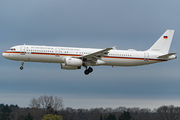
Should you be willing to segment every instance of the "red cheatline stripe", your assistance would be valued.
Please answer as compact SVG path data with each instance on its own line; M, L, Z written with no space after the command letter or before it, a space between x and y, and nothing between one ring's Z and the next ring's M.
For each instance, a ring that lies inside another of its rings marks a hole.
M124 57L114 57L108 56L104 56L104 58L110 58L123 59L129 59L140 60L144 60L144 58L136 58ZM155 59L148 59L151 61L166 61L168 60Z
M104 58L108 58L121 59L127 59L140 60L144 60L144 58L138 58L124 57L120 57L106 56L102 57ZM39 53L31 52L31 54L38 55L59 55L54 53ZM79 57L82 55L68 54L60 54L60 55L61 56L72 56ZM156 59L149 59L149 61L166 61L168 60ZM20 54L20 53L24 54L24 52L3 52L6 53L16 53ZM26 52L25 53L26 55Z
M33 52L30 54L41 55L56 55L53 53L37 53Z
M6 53L21 53L19 52L3 52ZM23 51L23 53L24 53L24 52Z
M80 57L81 55L69 54L60 54L60 56L73 56Z

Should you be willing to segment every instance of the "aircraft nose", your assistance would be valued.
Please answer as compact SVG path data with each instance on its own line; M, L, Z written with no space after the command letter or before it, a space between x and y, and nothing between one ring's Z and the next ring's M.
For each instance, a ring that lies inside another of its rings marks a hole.
M3 58L5 55L3 52L2 54Z
M8 54L7 56L7 53L3 52L5 53L2 53L2 56L5 58L7 58Z

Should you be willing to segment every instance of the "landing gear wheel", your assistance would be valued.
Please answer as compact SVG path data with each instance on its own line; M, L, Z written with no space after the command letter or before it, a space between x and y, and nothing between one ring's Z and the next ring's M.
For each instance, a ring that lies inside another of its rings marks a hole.
M22 67L21 65L20 70L23 70L23 66Z
M87 71L86 69L84 72L85 75L88 75L89 73L88 69Z
M20 70L23 70L24 61L22 61L21 64Z
M93 68L89 67L88 69L89 73L93 72Z
M93 72L93 68L91 67L88 68L88 70L86 65L86 70L84 72L85 75L87 75L92 72Z

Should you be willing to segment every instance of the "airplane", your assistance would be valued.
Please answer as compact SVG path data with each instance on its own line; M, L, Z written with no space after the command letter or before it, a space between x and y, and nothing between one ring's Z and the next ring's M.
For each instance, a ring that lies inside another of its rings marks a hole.
M164 34L156 41L152 47L145 51L137 51L133 49L125 50L116 50L116 48L115 47L111 47L103 49L84 48L66 47L47 46L29 45L19 45L12 47L8 50L4 52L3 52L2 56L7 59L18 61L21 61L21 65L20 70L24 70L23 69L24 62L33 62L54 63L60 63L61 67L61 69L72 70L81 69L82 66L86 68L84 72L85 75L87 75L92 72L93 72L93 70L92 66L98 66L102 65L111 66L135 66L146 65L155 63L164 62L170 60L176 59L176 53L169 53L169 51L172 39L174 34L174 30L166 30Z

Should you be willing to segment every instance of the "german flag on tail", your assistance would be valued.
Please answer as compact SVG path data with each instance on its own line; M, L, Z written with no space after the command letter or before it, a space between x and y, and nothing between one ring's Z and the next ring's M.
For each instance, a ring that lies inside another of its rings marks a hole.
M168 39L168 36L165 36L162 38L167 39Z

